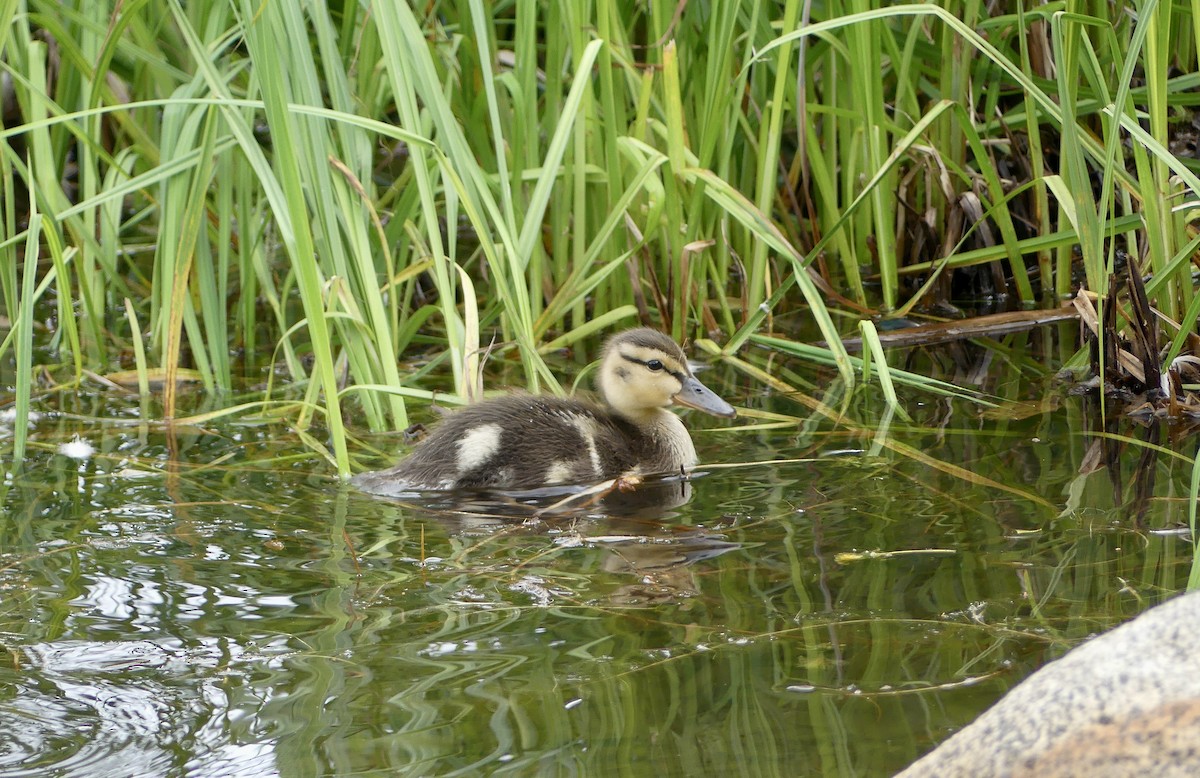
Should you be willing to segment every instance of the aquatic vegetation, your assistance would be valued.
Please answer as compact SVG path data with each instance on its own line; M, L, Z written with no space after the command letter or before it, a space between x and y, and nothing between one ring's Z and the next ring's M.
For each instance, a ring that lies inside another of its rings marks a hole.
M795 344L818 335L848 392L861 374L840 344L845 322L882 315L947 314L965 295L1034 303L1072 294L1077 276L1102 297L1117 253L1144 256L1157 308L1178 323L1176 344L1194 321L1183 207L1198 187L1185 158L1188 127L1168 121L1186 105L1196 49L1188 8L1168 3L1110 19L968 3L956 15L928 4L872 9L835 3L811 18L802 2L681 4L678 11L622 1L581 8L561 3L305 6L235 2L169 6L167 19L148 6L13 1L4 5L3 142L0 297L13 327L0 346L0 359L17 356L21 387L43 368L61 384L132 370L151 417L175 418L181 371L191 370L215 398L254 384L265 390L234 402L283 414L346 475L350 468L347 417L373 431L408 427L407 399L439 393L461 401L478 393L485 356L519 360L527 388L559 391L545 355L640 319L681 338L716 334L721 357L733 357L762 330ZM43 321L55 358L21 356ZM301 390L300 401L274 405L283 385ZM447 367L451 381L428 383L425 368Z

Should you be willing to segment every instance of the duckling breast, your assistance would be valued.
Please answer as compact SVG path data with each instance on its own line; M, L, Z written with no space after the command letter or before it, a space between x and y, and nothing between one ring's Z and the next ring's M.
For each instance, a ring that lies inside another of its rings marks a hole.
M652 440L644 459L643 471L649 473L670 473L675 474L693 469L699 461L691 436L680 418L670 411L660 410L649 430Z

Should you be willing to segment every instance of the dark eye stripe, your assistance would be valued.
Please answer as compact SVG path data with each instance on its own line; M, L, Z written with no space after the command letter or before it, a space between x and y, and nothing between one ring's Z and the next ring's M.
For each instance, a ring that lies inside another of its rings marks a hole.
M687 378L682 372L670 369L662 360L655 359L653 360L641 360L626 354L619 355L627 361L636 364L652 369L649 364L652 362L657 362L661 365L661 369L677 379L682 383Z

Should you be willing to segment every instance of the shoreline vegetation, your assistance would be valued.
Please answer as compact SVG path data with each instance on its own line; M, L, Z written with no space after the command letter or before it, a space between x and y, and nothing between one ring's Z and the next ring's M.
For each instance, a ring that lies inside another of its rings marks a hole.
M1043 375L1065 367L1098 377L1095 391L1189 411L1199 300L1191 275L1200 237L1189 223L1197 195L1197 19L1182 3L1088 3L827 4L818 18L805 3L480 2L133 3L0 0L0 314L1 405L14 410L13 460L21 462L35 397L100 379L137 386L144 420L181 420L179 386L193 380L214 400L204 417L261 415L287 424L344 478L353 470L345 419L370 432L407 428L410 399L462 402L479 395L487 358L518 360L529 391L563 392L544 357L641 321L764 382L761 355L795 357L830 366L827 406L837 409L856 389L880 393L899 411L895 382L962 397L979 394L889 363L878 333L888 325L964 319L963 301L1036 324L1076 317L1068 302L1082 287L1092 308L1081 313L1098 345L1061 344ZM965 332L1004 353L1006 331L978 326ZM770 377L772 391L809 391L787 377Z

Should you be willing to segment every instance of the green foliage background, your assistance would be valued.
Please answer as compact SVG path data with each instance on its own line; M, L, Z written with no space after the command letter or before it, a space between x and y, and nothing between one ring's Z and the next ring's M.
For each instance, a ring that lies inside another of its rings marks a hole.
M1031 304L1054 304L1080 281L1103 296L1118 248L1154 274L1154 303L1179 325L1176 352L1197 318L1186 210L1200 187L1192 162L1170 152L1196 101L1196 3L1116 2L873 4L866 2L482 2L75 2L0 0L5 128L0 133L0 300L8 319L0 355L14 371L10 398L23 418L38 374L68 386L91 373L135 372L148 416L175 419L177 378L192 376L223 401L216 413L271 409L346 475L349 461L343 418L348 403L373 431L407 425L406 398L429 396L426 371L448 364L459 400L479 392L481 346L515 350L531 390L559 391L541 355L642 318L682 338L716 334L727 359L784 313L799 310L816 328L782 332L784 344L820 331L846 384L863 368L840 349L838 321L905 313L949 294L954 274L982 265L998 280L992 289ZM265 361L302 395L281 396L273 379L248 396L231 392L259 379ZM431 348L442 356L417 370L396 360Z

